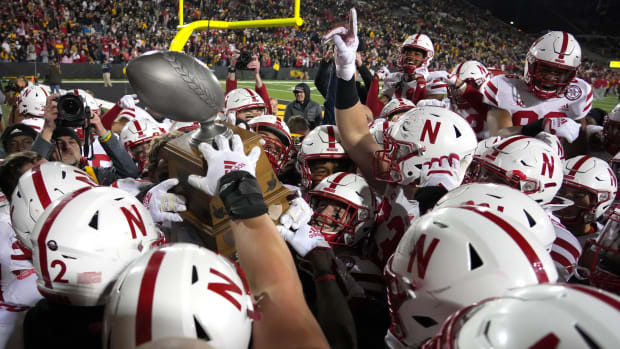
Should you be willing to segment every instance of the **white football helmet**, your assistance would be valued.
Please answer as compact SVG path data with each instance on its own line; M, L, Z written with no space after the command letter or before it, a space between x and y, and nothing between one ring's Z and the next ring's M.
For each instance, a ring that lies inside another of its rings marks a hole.
M471 60L458 64L453 73L463 82L469 82L473 83L474 87L478 88L487 81L491 79L491 75L483 64L475 60Z
M383 118L377 118L372 121L369 125L369 129L370 133L379 145L383 146L383 134L393 123Z
M476 182L499 183L508 185L523 192L542 205L552 201L562 185L563 173L555 167L563 165L556 151L544 142L535 138L518 135L506 138L495 144L480 155L475 156L467 177Z
M384 151L375 157L375 175L378 180L406 185L418 180L422 164L434 158L439 158L453 153L458 155L460 159L460 170L459 183L461 182L477 145L476 135L467 121L457 114L447 109L428 106L411 109L403 115L384 132Z
M160 127L147 119L143 119L139 120L135 119L126 123L120 134L120 139L126 150L130 151L133 147L150 141L155 137L166 133L166 130Z
M535 139L536 138L544 142L550 146L551 148L555 149L559 157L562 162L562 164L564 164L566 159L562 143L558 137L552 134L543 131L536 135Z
M330 244L345 244L349 246L354 245L369 235L374 226L376 206L375 195L364 178L353 173L339 172L327 177L309 191L306 198L313 210L313 215L310 224L316 227ZM341 209L337 212L326 213L325 208L327 201L336 201Z
M603 133L605 137L605 141L608 153L613 154L620 152L620 103L615 106L605 119L604 124Z
M413 49L423 50L426 54L423 62L420 66L427 67L434 56L434 48L433 44L431 40L427 35L423 34L415 34L407 37L407 39L403 42L401 46L400 57L400 65L404 72L410 74L414 72L419 66L415 66L408 58L407 51Z
M104 323L104 348L135 348L145 343L168 337L196 338L207 342L215 348L248 348L252 331L252 321L255 313L251 294L243 271L225 257L199 246L186 243L176 243L151 250L138 258L127 267L115 283L105 308Z
M551 249L552 245L556 238L553 225L548 215L540 205L523 193L506 185L487 183L471 183L463 185L452 190L445 194L436 204L434 209L439 209L445 207L459 207L465 205L485 207L489 208L497 214L509 217L523 226L529 228L533 234L545 248L549 252Z
M444 322L438 335L424 345L421 349L490 348L500 349L543 348L565 349L580 348L596 348L607 349L616 348L620 342L620 336L616 325L620 318L620 297L589 286L573 284L545 284L518 288L499 298L491 298L464 308L453 314Z
M38 277L37 286L42 295L57 302L81 306L89 306L104 305L107 293L125 267L132 261L153 246L165 240L153 221L147 209L133 196L119 189L108 187L86 187L65 195L48 206L39 219L31 235L33 262Z
M340 135L338 129L335 125L320 125L315 128L307 135L303 139L302 144L297 157L297 167L301 175L301 179L302 189L309 190L327 176L321 176L315 181L313 181L310 163L316 160L332 160L345 163L342 167L352 167L352 162L340 142Z
M275 172L279 175L280 172L289 161L293 151L293 143L289 128L284 122L274 115L264 115L250 119L248 122L249 129L260 134L265 143L263 147L268 158ZM278 138L274 138L267 135L261 134L261 132L269 132Z
M169 131L170 132L178 131L183 132L189 132L197 129L201 127L199 122L189 122L175 121L171 127Z
M380 113L379 118L387 119L387 120L391 121L395 114L399 113L403 113L410 109L414 108L415 104L411 100L404 98L393 98L384 106Z
M585 155L581 155L567 160L564 169L564 178L561 190L559 195L573 201L574 205L555 212L555 215L559 217L563 224L589 223L593 223L609 209L613 202L618 188L617 179L608 163L601 159Z
M11 198L11 219L12 225L18 239L25 248L32 249L31 236L35 225L44 211L53 201L70 192L86 187L96 187L97 183L85 172L75 167L56 161L50 161L34 167L23 174L20 178Z
M615 207L609 216L607 222L596 239L587 240L579 264L586 270L580 269L582 275L587 278L592 285L620 295L620 207Z
M39 86L35 85L30 85L23 89L20 93L17 99L17 103L16 103L19 114L24 115L28 115L34 117L44 117L44 109L47 102L48 92L43 88Z
M248 88L237 88L226 94L224 104L224 112L227 119L234 122L239 111L255 108L262 108L265 115L266 111L266 105L261 96L253 90Z
M560 31L551 31L535 41L530 48L526 56L526 63L524 69L523 79L535 95L540 98L545 99L564 96L568 86L575 78L582 59L581 49L579 44L572 34ZM552 71L556 72L555 78L551 79L549 77Z
M459 208L444 208L430 212L413 221L384 269L388 290L388 303L392 317L392 323L386 337L387 342L397 342L406 347L418 347L437 332L441 324L449 315L463 307L486 298L499 296L512 288L541 283L555 282L558 276L555 266L549 254L528 229L508 217L501 217L491 210L481 207L466 206Z

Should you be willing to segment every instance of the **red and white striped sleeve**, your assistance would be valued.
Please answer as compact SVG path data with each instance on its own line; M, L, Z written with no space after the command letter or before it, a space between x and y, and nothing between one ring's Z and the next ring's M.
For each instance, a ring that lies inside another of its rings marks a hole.
M574 275L575 269L582 251L582 247L578 239L560 223L554 220L552 221L556 235L556 239L553 243L550 255L555 264L558 271L559 277L566 281Z
M569 86L569 90L567 93L567 98L571 96L568 92L576 91L580 91L579 97L571 103L569 111L569 115L572 119L577 120L584 118L588 114L592 107L593 99L593 90L590 84L585 81L581 79L576 79L576 81Z
M497 76L490 80L485 83L481 88L482 93L484 98L484 103L498 108L500 107L499 100L499 94L498 83L502 76Z

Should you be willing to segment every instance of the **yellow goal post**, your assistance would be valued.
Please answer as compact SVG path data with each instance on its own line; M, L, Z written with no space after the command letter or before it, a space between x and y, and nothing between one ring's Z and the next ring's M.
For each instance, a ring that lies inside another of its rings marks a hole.
M176 51L181 52L191 34L196 30L215 29L238 29L272 27L295 26L302 26L303 20L300 16L300 0L295 0L294 11L294 17L290 18L281 18L256 20L234 21L200 20L184 25L183 22L183 0L179 0L179 25L177 28L178 31L169 48L172 51Z

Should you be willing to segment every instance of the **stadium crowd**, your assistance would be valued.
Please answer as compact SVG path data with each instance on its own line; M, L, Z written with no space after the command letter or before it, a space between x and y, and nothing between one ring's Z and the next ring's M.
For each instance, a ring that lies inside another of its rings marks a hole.
M166 1L12 2L2 22L10 31L3 41L31 45L49 40L48 59L75 56L81 61L129 61L126 74L137 95L125 95L104 111L91 92L77 89L55 93L49 87L19 78L5 96L11 108L0 138L5 154L0 169L0 348L270 348L478 348L482 343L494 348L616 348L620 340L617 324L620 320L620 103L607 115L594 113L593 101L610 83L591 84L583 78L600 79L600 66L583 60L580 42L567 31L552 31L533 37L509 28L498 32L494 17L478 13L474 19L455 1L416 2L417 20L410 24L387 10L367 11L370 2L359 2L351 9L342 1L328 1L331 11L311 0L307 27L195 36L186 53L163 50L140 56L144 50L165 49L176 24L174 6ZM258 58L297 64L301 51L320 66L314 86L325 96L324 115L309 101L310 87L303 82L294 89L296 100L281 119L273 114L268 86L261 81ZM220 19L244 19L291 12L279 2L221 2ZM244 67L254 72L255 88L237 88L236 71L242 50L251 50L257 55ZM225 92L220 89L213 72L195 59L228 66ZM201 18L198 1L188 2L187 19ZM212 125L189 121L198 113L214 117ZM62 34L42 30L29 42L32 27L60 28ZM218 133L208 141L194 142L202 136ZM378 69L372 75L363 61ZM247 150L243 140L257 143Z
M46 62L54 58L61 63L123 63L145 51L166 48L174 36L178 22L178 2L170 0L148 1L65 1L11 0L4 3L0 22L1 62ZM360 36L363 43L362 52L366 64L373 68L385 67L394 68L398 53L392 48L409 34L415 32L427 32L435 44L436 58L430 68L446 71L465 59L484 61L489 66L511 73L522 72L525 51L533 37L469 4L458 0L424 0L413 3L405 1L392 1L388 5L375 1L359 2L360 22L365 24ZM326 51L319 41L319 35L326 32L337 20L333 13L342 9L344 2L338 0L302 1L302 11L305 22L301 28L285 28L237 31L206 31L192 36L185 49L209 65L227 65L233 49L247 49L259 54L263 66L272 66L277 62L282 67L316 67ZM292 15L292 2L262 1L218 1L216 5L200 8L202 1L184 1L184 19L186 23L200 19L235 20L287 17ZM597 73L603 76L610 72L603 66Z

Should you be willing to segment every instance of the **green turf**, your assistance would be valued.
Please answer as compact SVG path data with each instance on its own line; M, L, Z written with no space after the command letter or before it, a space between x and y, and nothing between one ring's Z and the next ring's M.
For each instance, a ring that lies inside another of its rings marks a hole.
M294 86L301 82L297 80L290 81L267 81L263 82L267 85L268 92L270 97L275 97L282 101L292 101L294 98L293 92ZM313 81L304 81L310 88L311 99L322 105L324 103L324 99L320 93L316 88ZM254 82L249 82L241 81L237 84L239 88L253 88L255 84ZM225 83L222 83L222 88L225 88Z
M609 96L593 102L593 107L596 108L600 108L604 110L608 113L619 103L619 100L617 96Z

